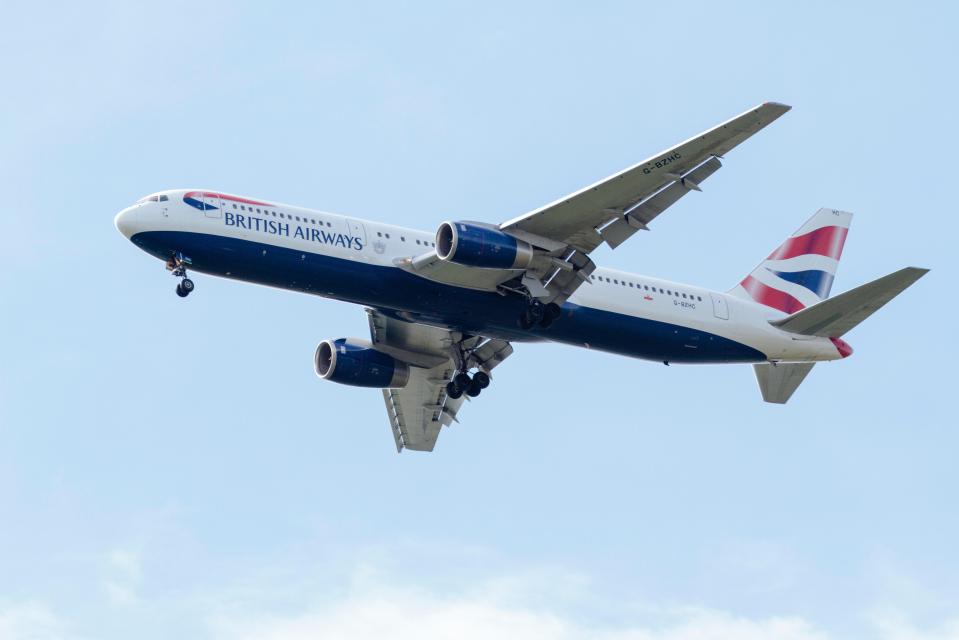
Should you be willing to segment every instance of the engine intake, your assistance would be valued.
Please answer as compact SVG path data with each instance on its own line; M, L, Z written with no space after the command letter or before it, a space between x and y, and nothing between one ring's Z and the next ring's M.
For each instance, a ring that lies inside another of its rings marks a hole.
M524 269L530 266L535 255L532 246L509 235L495 228L466 222L443 222L436 233L436 251L440 259L459 264L483 268Z
M409 365L372 347L368 342L355 339L340 338L335 340L324 340L318 346L315 353L315 370L318 376L326 380L353 386L375 388L404 388L409 381Z

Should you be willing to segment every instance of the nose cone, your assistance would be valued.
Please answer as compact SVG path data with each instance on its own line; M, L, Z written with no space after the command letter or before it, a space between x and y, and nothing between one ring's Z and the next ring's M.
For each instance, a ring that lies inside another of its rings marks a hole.
M137 214L137 207L133 206L120 211L116 216L114 221L116 227L120 233L128 239L132 238L136 230L135 225Z
M829 338L834 345L842 358L848 357L853 354L853 349L848 343L843 340L839 338Z

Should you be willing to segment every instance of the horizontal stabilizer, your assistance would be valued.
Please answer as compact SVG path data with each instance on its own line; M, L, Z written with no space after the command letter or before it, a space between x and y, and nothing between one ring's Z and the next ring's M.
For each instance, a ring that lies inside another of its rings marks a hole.
M812 368L815 363L778 364L769 363L754 364L754 369L764 402L780 404L785 404L801 383Z
M804 335L837 338L849 331L871 315L927 273L928 269L908 267L811 306L782 319L770 322L775 326L786 331Z

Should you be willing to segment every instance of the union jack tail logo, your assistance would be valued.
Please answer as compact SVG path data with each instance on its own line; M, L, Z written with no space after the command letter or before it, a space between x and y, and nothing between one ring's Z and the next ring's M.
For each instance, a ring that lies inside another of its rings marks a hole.
M734 296L751 299L768 307L790 314L828 298L836 273L851 220L852 213L825 208L820 210L736 286L729 293Z

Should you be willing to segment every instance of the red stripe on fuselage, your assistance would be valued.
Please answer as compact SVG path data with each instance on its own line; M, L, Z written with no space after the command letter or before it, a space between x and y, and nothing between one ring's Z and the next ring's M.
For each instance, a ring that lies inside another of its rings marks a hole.
M783 260L802 255L815 254L822 255L836 260L840 258L845 240L848 232L848 228L833 226L828 226L817 229L801 236L789 238L766 259L773 260Z
M190 197L217 198L233 202L263 206L273 206L272 204L268 203L215 192L192 191L184 194L184 197Z
M768 307L774 308L790 314L805 308L805 305L796 298L785 292L774 289L764 284L751 276L747 276L740 284L755 301Z

